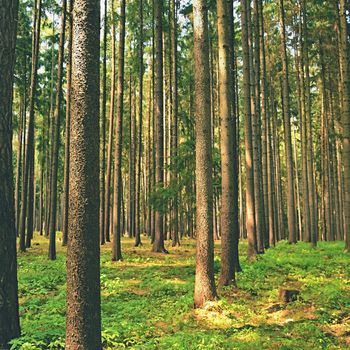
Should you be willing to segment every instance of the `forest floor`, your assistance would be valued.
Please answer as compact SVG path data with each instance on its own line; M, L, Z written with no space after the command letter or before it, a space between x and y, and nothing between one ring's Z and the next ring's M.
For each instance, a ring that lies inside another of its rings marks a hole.
M151 253L147 237L142 237L144 244L141 248L135 248L131 239L123 239L123 262L111 263L110 244L103 246L101 254L101 278L103 337L104 349L213 349L217 350L224 349L294 349L350 349L350 255L343 254L343 242L320 243L316 250L303 243L292 246L282 242L252 263L246 262L246 242L240 244L242 272L237 275L237 288L229 288L219 291L221 299L200 310L193 310L193 297L195 254L195 241L183 240L180 248L169 248L171 254L161 255ZM58 244L58 258L53 263L47 259L48 240L35 234L32 247L27 253L19 254L19 288L22 337L14 341L11 349L63 349L65 329L65 249ZM279 290L282 286L301 290L297 301L286 304L279 303ZM220 267L219 254L219 241L216 245L215 271L217 275Z

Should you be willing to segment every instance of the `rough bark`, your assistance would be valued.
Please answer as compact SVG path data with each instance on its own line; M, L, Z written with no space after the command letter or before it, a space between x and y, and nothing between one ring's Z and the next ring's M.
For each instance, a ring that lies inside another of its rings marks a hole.
M1 205L0 216L0 349L8 349L8 342L12 339L20 335L18 300L17 268L16 247L15 210L13 191L12 142L12 107L16 40L16 36L18 9L18 1L8 0L0 0L0 7L0 117L0 201Z
M69 236L67 254L67 302L66 325L66 349L72 349L97 350L102 348L101 343L100 283L99 234L99 39L100 17L100 2L96 0L74 0L73 18L72 91L71 118L71 138L70 151L71 159L69 189L70 194L69 203Z
M197 205L196 216L196 234L197 238L196 259L196 274L195 279L194 302L195 307L201 307L208 301L216 299L217 297L214 279L214 244L213 239L212 176L211 132L210 98L209 83L209 59L208 36L208 22L206 1L202 0L194 0L193 5L194 27L194 53L195 75L195 85L196 155L196 201Z
M232 85L230 71L230 35L227 0L217 0L218 32L219 73L219 113L221 133L220 132L221 170L221 186L222 190L221 203L221 270L219 282L219 286L226 286L234 283L235 278L234 253L234 231L238 228L235 221L234 184L235 178L234 174L235 160L235 154L236 150L233 147L233 140L235 140L234 125L235 121L231 112Z

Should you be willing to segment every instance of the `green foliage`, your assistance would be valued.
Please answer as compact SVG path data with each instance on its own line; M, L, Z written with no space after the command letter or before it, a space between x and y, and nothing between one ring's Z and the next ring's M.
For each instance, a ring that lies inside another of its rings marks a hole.
M136 349L140 350L163 349L237 349L241 350L266 349L347 349L350 309L350 272L348 255L342 252L342 242L332 243L320 243L318 248L314 249L303 243L292 246L282 242L252 263L246 261L246 242L240 245L243 272L237 275L238 289L230 287L220 291L221 300L206 306L203 310L193 310L194 265L195 261L194 241L184 240L181 247L172 249L171 254L165 256L151 254L148 242L136 252L132 240L123 239L124 261L117 263L111 263L109 247L103 247L101 258L102 319L103 323L102 340L104 349ZM11 350L29 350L64 349L65 325L65 260L63 248L59 247L58 261L50 262L46 259L47 241L39 237L40 243L30 254L19 255L19 284L22 337L12 341ZM279 304L278 293L280 287L293 287L301 291L298 301L288 304ZM220 271L220 258L215 256L215 274Z

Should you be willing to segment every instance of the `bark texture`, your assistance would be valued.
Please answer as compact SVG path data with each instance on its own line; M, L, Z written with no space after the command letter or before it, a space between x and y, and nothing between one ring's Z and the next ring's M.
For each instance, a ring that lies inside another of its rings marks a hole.
M12 158L12 108L15 54L16 34L18 10L18 1L8 0L0 0L0 7L0 117L0 203L1 208L0 213L0 349L7 349L10 340L20 335L19 317L18 308L18 294L17 271L15 217Z
M212 189L212 173L211 114L209 82L210 84L209 71L208 19L206 0L193 0L194 31L195 91L196 151L196 201L197 205L196 216L196 233L197 237L196 260L196 269L194 299L194 303L195 307L201 307L208 301L213 300L217 298L216 289L214 279L214 259Z
M234 191L234 183L235 179L234 175L235 155L236 150L233 147L233 141L235 137L233 125L234 121L231 109L231 99L232 95L231 91L230 62L230 36L227 0L217 0L218 31L219 72L219 112L221 133L221 137L220 141L221 145L221 171L222 183L221 212L221 269L219 285L224 286L228 285L234 282L235 277L234 244L234 232L237 228L234 220L235 216Z
M71 132L70 156L71 162L69 188L70 195L69 202L69 236L67 254L67 305L66 328L66 349L73 349L96 350L101 349L100 281L99 236L99 50L100 2L96 0L75 0L73 10L73 46L72 79Z

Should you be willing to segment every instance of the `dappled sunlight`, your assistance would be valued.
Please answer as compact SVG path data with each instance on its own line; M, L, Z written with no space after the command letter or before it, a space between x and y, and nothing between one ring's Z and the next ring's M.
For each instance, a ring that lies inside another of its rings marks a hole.
M101 285L103 332L103 339L106 350L127 347L138 349L173 348L174 344L179 344L175 349L195 349L195 344L203 344L210 349L209 344L216 344L214 349L277 349L283 346L289 349L317 349L320 345L347 348L350 343L350 290L348 257L340 249L340 243L329 243L313 250L303 243L291 246L282 242L252 263L248 263L244 256L241 260L243 272L236 274L237 287L225 287L219 290L220 300L206 304L202 309L193 309L194 259L195 241L186 239L183 243L184 252L177 251L158 255L150 252L151 247L145 236L142 248L134 248L132 239L122 238L123 260L117 263L111 261L110 244L101 247ZM33 245L34 254L19 256L19 283L20 309L24 334L23 340L34 339L40 329L39 338L52 342L64 340L64 324L66 295L65 274L65 248L58 246L57 261L49 262L46 254L47 238L35 234ZM300 289L300 295L295 302L284 303L279 300L279 291L281 287ZM215 273L220 271L220 259L217 253L215 259ZM246 253L246 242L241 242L239 248ZM216 252L221 248L216 241ZM59 322L59 327L51 330ZM50 273L41 274L43 270Z

